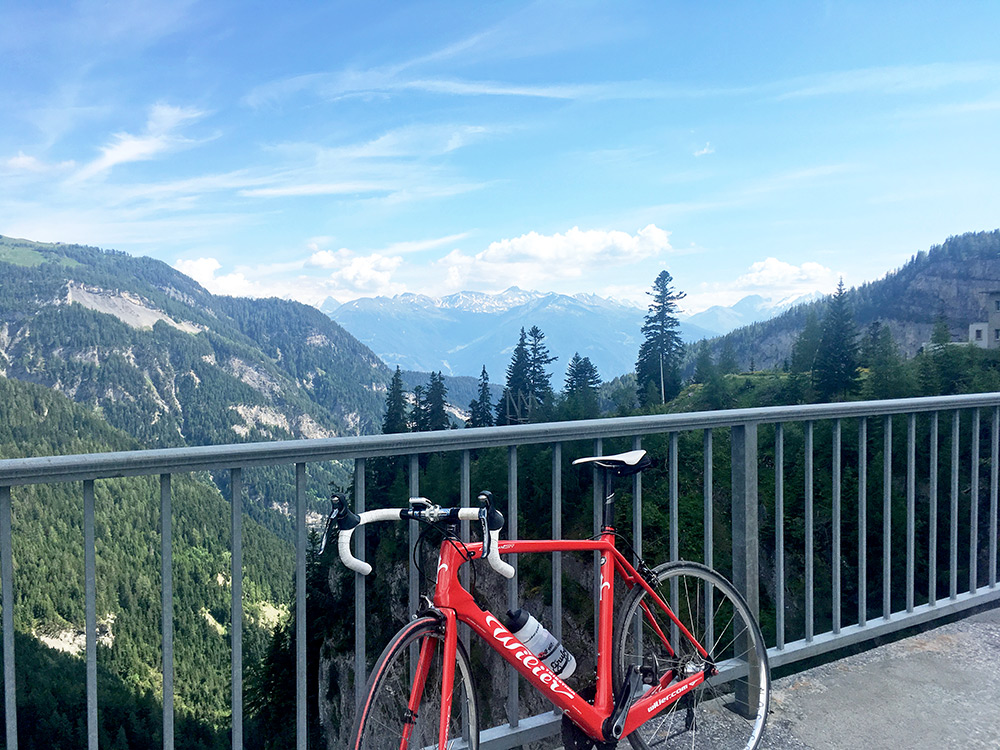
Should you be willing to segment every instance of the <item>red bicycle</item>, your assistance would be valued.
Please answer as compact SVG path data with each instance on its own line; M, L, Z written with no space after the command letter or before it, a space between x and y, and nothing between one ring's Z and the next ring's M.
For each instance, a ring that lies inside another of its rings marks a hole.
M479 495L480 508L441 508L422 498L411 499L410 507L351 513L337 494L326 535L336 526L340 558L350 568L367 576L372 567L350 554L351 535L361 525L377 521L412 519L441 527L446 535L440 546L435 589L430 605L402 628L383 651L369 679L365 698L359 707L350 747L354 750L414 750L479 748L478 705L468 653L458 637L458 623L464 623L563 713L563 738L566 749L612 748L624 737L637 749L718 748L753 750L761 740L769 707L770 677L765 642L748 605L730 582L706 566L687 562L668 563L651 569L641 560L631 563L615 546L613 477L633 476L651 464L644 450L579 459L573 464L593 464L604 471L606 494L601 532L595 538L576 540L499 540L504 521L487 491ZM494 570L510 579L515 571L500 555L569 552L599 552L600 562L596 680L592 701L583 697L558 674L564 663L531 650L500 617L481 608L458 580L460 567L484 556ZM483 532L483 543L461 543L457 534L458 521L480 521ZM616 578L629 589L614 620Z

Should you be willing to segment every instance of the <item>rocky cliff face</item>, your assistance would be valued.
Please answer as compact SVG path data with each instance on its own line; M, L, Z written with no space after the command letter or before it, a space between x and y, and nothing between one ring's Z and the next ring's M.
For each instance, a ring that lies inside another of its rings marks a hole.
M875 321L889 327L902 354L911 357L929 340L935 319L940 315L944 316L954 341L967 341L969 324L986 320L986 292L1000 290L1000 229L991 232L973 233L951 238L941 245L919 253L901 268L888 274L883 279L849 290L848 297L860 333ZM733 349L742 368L777 369L783 367L810 311L822 319L827 301L819 300L793 309L774 319L742 328L712 342L716 357L727 342Z

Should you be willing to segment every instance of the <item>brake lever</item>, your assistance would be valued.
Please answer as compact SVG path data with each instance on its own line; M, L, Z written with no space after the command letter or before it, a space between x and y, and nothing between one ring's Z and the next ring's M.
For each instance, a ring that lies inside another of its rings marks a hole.
M331 532L339 530L339 521L348 514L348 510L345 495L335 491L330 496L332 507L331 511L328 517L326 527L323 534L319 551L320 556L324 553L330 538Z

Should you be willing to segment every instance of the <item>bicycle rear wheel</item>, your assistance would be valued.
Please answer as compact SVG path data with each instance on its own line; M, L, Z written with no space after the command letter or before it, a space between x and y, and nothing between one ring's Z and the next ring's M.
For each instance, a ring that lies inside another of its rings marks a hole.
M729 749L753 750L761 740L769 705L770 679L766 648L761 632L744 599L728 581L705 565L679 562L657 566L654 589L708 654L706 659L680 631L662 608L640 587L635 587L625 602L614 643L615 681L620 686L630 665L640 668L647 683L652 682L655 690L704 670L709 660L719 672L627 736L636 750Z
M444 636L440 621L431 616L412 621L398 632L382 653L368 681L366 697L359 711L350 747L355 750L438 750ZM479 746L478 709L467 652L459 641L457 652L447 746L448 750L477 750Z

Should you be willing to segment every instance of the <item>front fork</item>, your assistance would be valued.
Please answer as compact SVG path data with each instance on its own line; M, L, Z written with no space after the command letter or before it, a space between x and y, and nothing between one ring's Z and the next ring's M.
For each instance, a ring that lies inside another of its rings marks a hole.
M444 637L441 658L441 696L439 720L438 748L445 750L449 741L448 734L452 704L455 668L457 657L457 635L458 631L455 613L451 610L436 611L443 618ZM413 729L416 723L428 677L439 642L437 638L427 637L421 644L410 693L408 710L399 750L410 750L410 743Z

